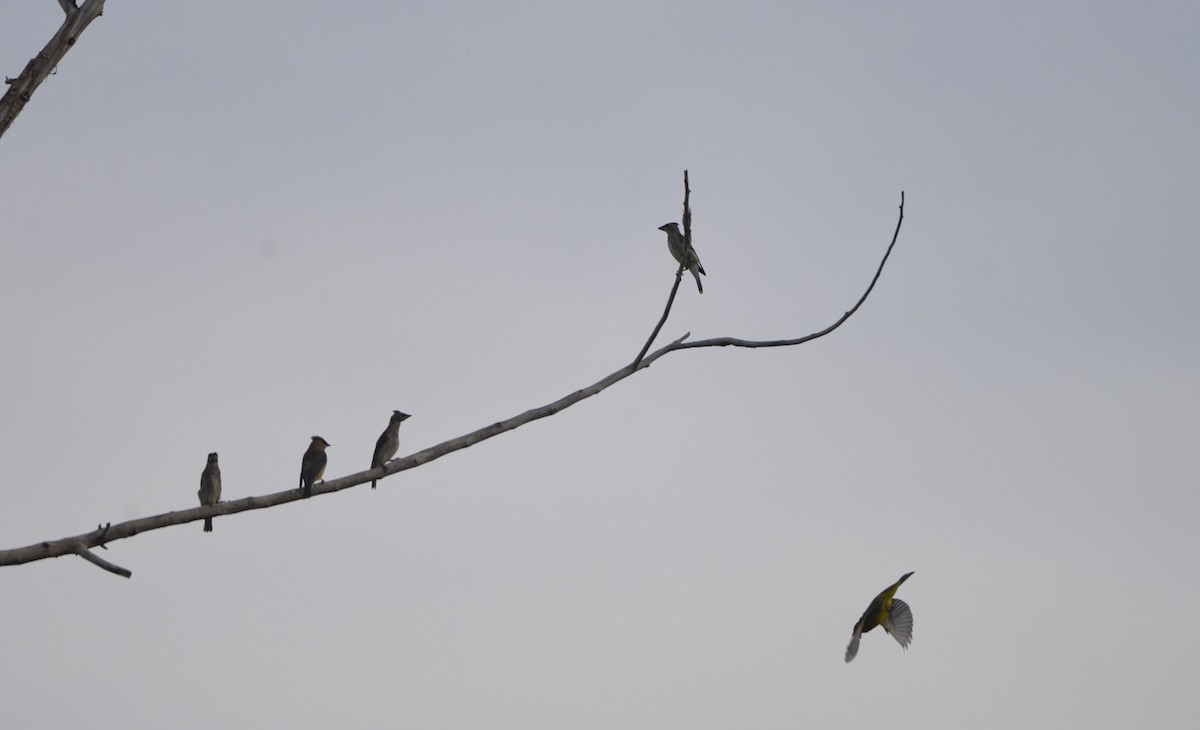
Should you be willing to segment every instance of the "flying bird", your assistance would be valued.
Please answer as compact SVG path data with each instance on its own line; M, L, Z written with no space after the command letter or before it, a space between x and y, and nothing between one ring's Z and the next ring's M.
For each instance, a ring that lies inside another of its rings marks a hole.
M402 422L410 417L410 415L394 409L387 426L377 440L371 463L371 470L384 465L396 455L399 446L398 430ZM373 479L370 488L375 489L377 480Z
M684 235L680 230L677 223L671 222L659 227L659 230L666 232L668 239L668 249L677 262L683 264L686 269L690 271L695 278L699 293L703 294L703 287L699 276L706 273L693 247L687 243ZM685 259L685 248L686 250L686 263Z
M310 445L303 456L300 477L300 487L306 499L312 495L312 487L314 483L322 478L327 462L327 455L325 450L330 444L319 436L313 436Z
M895 583L876 596L854 627L851 640L846 650L845 661L849 662L854 659L857 653L861 636L877 626L882 626L905 650L911 641L913 630L913 618L909 605L894 596L900 586L914 573L910 572L905 574Z
M214 452L208 454L206 466L202 473L200 480L200 487L197 493L201 506L210 506L219 503L222 488L221 475L218 463L218 454ZM205 517L203 532L212 532L212 517Z

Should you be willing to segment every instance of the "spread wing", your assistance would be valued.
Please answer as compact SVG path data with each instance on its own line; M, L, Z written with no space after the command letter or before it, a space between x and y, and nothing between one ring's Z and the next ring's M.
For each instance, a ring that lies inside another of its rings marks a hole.
M902 647L907 648L912 639L913 631L913 617L909 607L902 599L894 598L887 618L883 625L885 629Z

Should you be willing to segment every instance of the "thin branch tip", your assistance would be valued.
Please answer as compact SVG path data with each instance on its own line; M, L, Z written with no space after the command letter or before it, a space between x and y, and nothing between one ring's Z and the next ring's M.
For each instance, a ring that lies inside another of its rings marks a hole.
M632 369L636 370L651 347L669 316L675 298L681 283L687 257L681 255L679 265L675 274L675 279L662 315L649 337L632 363ZM689 202L690 190L688 179L688 171L684 169L684 185L685 189L683 205L683 214L682 221L684 228L685 251L691 247L691 214Z
M893 249L896 245L904 217L904 191L901 191L901 203L893 236L884 253L873 276L865 290L854 305L833 323L824 329L798 338L782 340L758 341L746 340L730 337L724 337L701 340L679 345L676 349L688 349L702 347L718 347L733 346L749 348L782 347L802 344L827 335L840 327L851 316L856 313L872 292L881 275Z
M131 578L132 572L127 569L110 562L94 554L81 544L74 552L80 557L107 571L111 572L122 577Z

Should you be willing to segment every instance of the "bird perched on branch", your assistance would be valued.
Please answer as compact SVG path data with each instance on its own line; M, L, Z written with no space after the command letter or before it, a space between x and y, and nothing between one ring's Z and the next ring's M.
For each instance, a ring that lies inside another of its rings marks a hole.
M667 234L669 251L678 263L682 263L686 269L690 271L695 278L699 293L704 293L700 277L701 274L706 274L693 247L687 243L685 236L680 230L677 223L671 222L658 227ZM686 263L685 259L685 248L686 250Z
M222 488L221 475L218 463L218 454L215 452L208 454L206 466L201 475L198 493L199 501L202 506L210 506L219 503ZM212 532L212 517L205 517L203 532Z
M855 658L862 634L878 626L882 626L905 649L911 641L913 630L913 618L908 604L893 596L899 588L914 572L909 572L901 577L898 581L879 594L872 602L854 627L851 640L846 650L845 661L849 662Z
M327 455L325 450L330 444L319 436L313 436L310 445L303 456L300 477L300 487L306 499L312 495L312 487L314 483L322 478L327 462Z
M398 432L401 423L411 416L398 410L394 410L387 426L377 440L371 463L371 469L381 467L394 457L398 450L399 443ZM375 489L377 480L373 479L370 488Z

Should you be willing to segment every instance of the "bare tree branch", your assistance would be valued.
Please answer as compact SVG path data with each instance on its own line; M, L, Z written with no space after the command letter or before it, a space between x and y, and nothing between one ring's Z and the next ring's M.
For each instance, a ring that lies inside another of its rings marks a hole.
M684 270L683 262L681 262L678 270L675 276L675 280L669 295L663 314L630 367L636 369L641 362L665 323L668 317L681 282L681 277Z
M801 344L827 335L839 327L852 315L856 312L865 301L877 282L897 240L904 214L904 193L902 190L898 218L893 237L868 287L852 308L844 313L838 320L823 330L793 339L761 341L754 341L728 337L694 341L686 344L681 344L675 349L721 346L732 346L752 348L789 346Z
M632 367L636 369L658 335L668 317L680 284L682 275L685 269L686 257L681 257L675 277L675 281L670 293L663 313L648 339L633 362ZM685 193L683 207L683 218L685 242L685 251L691 248L691 213L689 205L690 193L688 171L684 170L684 177Z
M76 550L76 554L88 561L106 570L123 577L130 578L132 575L131 571L105 560L80 545Z
M688 172L685 168L684 175L685 194L683 205L682 224L684 228L684 239L685 243L684 250L688 252L692 247L691 223L692 215L689 203L690 197L690 190Z
M801 344L832 332L858 310L873 289L897 240L903 218L904 195L902 191L899 217L893 238L869 286L853 307L826 329L803 337L789 340L751 341L732 338L721 338L685 343L688 333L630 365L625 366L593 384L555 401L399 459L392 460L383 466L314 485L313 496L337 492L419 466L531 422L551 416L587 398L597 394L653 363L670 352L695 347L728 346L753 347L769 347ZM13 549L0 550L0 566L22 564L65 555L76 555L119 575L130 577L131 572L102 559L90 552L92 548L148 531L219 516L226 516L245 511L268 508L303 499L300 490L291 488L281 492L245 498L106 525L88 533Z
M37 56L30 60L22 72L15 79L5 78L9 88L0 100L0 137L4 134L31 98L34 91L51 73L87 26L97 17L102 16L105 0L84 0L82 7L76 7L73 0L58 0L66 16L62 26Z

